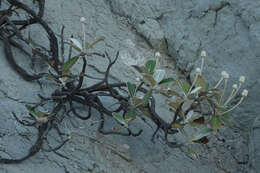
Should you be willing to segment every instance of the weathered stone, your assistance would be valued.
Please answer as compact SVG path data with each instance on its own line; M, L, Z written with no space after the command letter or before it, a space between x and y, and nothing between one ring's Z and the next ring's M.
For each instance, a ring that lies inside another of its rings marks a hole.
M92 42L104 35L106 41L97 44L95 50L104 52L105 49L111 55L115 55L117 50L120 50L120 58L112 70L111 76L113 81L123 81L128 80L133 81L137 76L133 69L124 64L128 60L137 64L142 63L148 58L153 58L155 50L152 50L149 46L169 54L176 62L178 68L188 73L200 64L200 50L206 50L208 55L203 73L212 84L219 79L221 70L225 70L230 73L232 83L237 80L241 74L247 77L245 86L249 91L249 96L241 106L233 114L241 129L245 130L252 129L250 134L249 159L251 163L247 164L247 138L243 136L232 139L233 131L220 132L227 138L232 137L225 145L217 141L209 144L210 148L204 147L195 148L199 156L199 160L192 160L188 154L177 149L170 149L161 143L160 134L154 145L150 140L152 133L151 128L143 124L137 124L136 128L143 127L144 133L139 137L135 138L131 137L127 138L115 136L101 136L96 131L97 125L90 126L91 122L83 122L75 120L75 124L82 129L74 128L69 121L64 122L65 131L77 131L74 138L59 151L69 159L50 153L41 152L32 158L18 165L0 165L0 172L39 172L131 172L199 172L217 172L225 171L236 172L248 172L251 165L252 171L260 169L257 164L260 160L258 147L259 141L258 119L254 120L260 110L258 98L259 93L260 73L259 68L260 64L259 57L260 36L259 31L259 2L248 0L213 1L209 0L195 1L171 0L118 0L96 1L73 0L69 1L58 0L54 1L46 1L46 9L44 18L50 25L56 33L60 33L61 26L65 24L65 37L69 38L72 33L76 39L81 38L81 28L79 20L83 15L86 19L87 27L87 41ZM0 155L4 156L17 157L22 155L24 150L33 142L26 139L34 134L34 130L22 127L15 122L10 113L15 111L19 117L23 117L26 113L23 101L34 102L38 100L37 93L50 94L56 86L45 86L42 90L37 83L24 81L10 68L1 51L2 59L0 66L0 89L5 92L0 92L1 106L0 115ZM98 76L102 75L108 62L96 57L89 57L87 72ZM32 38L42 44L48 44L46 34L35 27L30 30ZM130 146L127 156L132 162L122 159L115 148L119 148L124 144ZM29 68L29 61L18 52L16 54L18 62ZM175 64L167 63L171 70L175 70ZM100 142L92 139L103 137ZM8 152L1 151L7 146ZM22 133L22 138L14 129ZM112 101L108 100L106 104L110 105ZM246 164L238 164L237 160ZM81 62L75 66L81 67ZM17 98L14 101L8 97ZM80 68L73 69L79 72ZM161 99L160 104L165 103ZM113 121L109 125L114 126ZM93 121L97 120L94 115ZM23 140L18 140L17 136Z

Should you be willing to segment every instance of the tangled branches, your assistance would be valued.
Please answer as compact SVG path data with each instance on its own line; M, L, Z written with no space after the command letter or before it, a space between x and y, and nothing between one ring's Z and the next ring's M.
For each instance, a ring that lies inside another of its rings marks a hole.
M94 53L81 53L76 57L84 62L78 79L63 83L61 79L70 78L70 73L64 72L64 59L59 59L58 44L57 39L53 31L43 19L45 0L37 0L38 6L38 12L37 14L25 4L17 0L7 0L9 4L8 8L0 11L0 37L4 44L4 49L6 58L11 66L21 77L27 81L32 81L37 80L47 75L51 76L53 80L61 83L62 87L56 91L48 98L39 95L41 102L33 107L26 105L32 120L20 120L13 111L12 114L19 123L25 126L31 126L36 128L38 132L38 137L25 156L17 159L10 159L0 158L0 163L18 163L23 161L34 155L41 150L50 152L60 149L69 139L69 134L64 133L59 129L59 125L65 117L71 114L82 120L88 120L91 116L93 110L98 110L100 117L100 123L98 129L99 132L105 135L113 134L127 136L139 136L142 132L142 130L135 132L129 127L124 126L123 131L108 131L103 128L106 121L107 116L113 117L113 112L123 112L124 116L130 107L129 101L129 97L120 94L119 89L127 87L126 83L118 83L110 84L108 78L110 70L118 58L119 51L113 60L105 51L105 54ZM32 48L32 52L40 57L51 66L54 72L35 74L31 74L28 72L15 61L12 51L12 47L16 47L30 57L33 56L24 49L22 45L15 40L21 41ZM87 61L86 56L95 56L99 56L108 60L108 65L104 77L92 86L84 87L83 83L85 78L96 78L86 74ZM31 41L25 38L20 32L32 24L39 24L47 33L49 40L49 49L35 49L31 46ZM160 128L165 132L165 139L170 146L177 146L176 143L168 141L167 135L176 133L177 130L171 130L171 124L167 123L158 116L155 111L155 102L152 96L148 103L142 106L149 111L157 127L154 133L153 138ZM57 147L50 147L48 140L48 133L54 128L63 140ZM120 106L115 110L110 110L104 106L100 97L107 96L116 99ZM48 101L56 103L53 109L50 113L36 112L37 107L43 105ZM10 17L16 13L16 9L22 9L30 18L26 20L11 20ZM74 102L82 105L88 107L88 115L84 116L79 114L74 106ZM64 52L63 27L62 31L61 48L61 57L64 57ZM145 94L148 91L140 86L137 91ZM47 143L49 149L43 148L43 143ZM70 51L68 61L72 60Z
M194 80L191 84L171 78L164 78L165 70L156 68L156 61L152 60L147 61L145 66L135 67L143 76L138 85L129 82L109 83L109 77L110 71L120 55L118 51L113 59L107 52L101 53L88 51L92 47L102 39L97 40L91 44L85 45L84 17L81 21L83 25L84 38L82 46L75 38L70 38L70 42L66 42L63 37L64 27L62 27L60 38L61 42L60 47L55 34L43 18L45 4L45 0L36 0L38 7L38 14L25 4L17 0L7 0L8 4L6 9L0 11L0 38L4 44L4 49L6 58L13 70L17 72L25 81L34 81L43 78L47 78L55 82L59 87L48 98L39 94L40 102L32 106L26 105L29 115L29 120L24 119L20 120L14 111L12 114L18 122L24 126L33 127L37 129L37 138L35 142L24 156L20 158L0 158L0 163L19 163L31 157L41 150L48 152L55 152L61 148L65 143L69 141L71 134L64 133L60 128L63 121L66 117L72 116L82 120L89 120L94 111L98 112L99 124L98 130L101 134L108 135L138 136L142 133L142 129L136 131L130 124L137 118L142 120L146 123L147 118L151 120L156 126L156 130L153 132L152 141L159 130L163 131L166 144L170 147L180 147L183 145L169 140L168 136L184 131L184 126L189 125L193 126L198 124L204 127L197 135L193 136L189 143L202 143L204 144L208 142L207 136L211 133L219 129L228 117L228 113L238 106L248 94L247 90L242 91L242 97L236 105L230 108L228 104L236 95L245 79L242 75L239 80L239 85L234 84L233 89L228 98L224 100L229 75L225 71L215 87L210 88L202 76L202 71L206 54L202 51L202 63L201 68L197 68ZM22 67L16 62L13 54L12 47L15 47L31 58L35 55L39 56L51 68L46 72L35 74L31 74ZM49 49L37 44L37 48L32 45L36 44L23 36L22 31L33 24L38 24L45 30L49 40ZM176 99L168 104L173 110L173 117L171 122L164 121L157 113L155 109L156 102L153 93L158 93ZM107 60L108 64L103 77L99 78L88 74L86 70L87 64L87 57L96 56ZM105 130L105 126L108 117L114 118L121 128L118 130ZM52 130L56 131L61 139L58 145L54 147L50 145L49 139L49 135ZM105 96L116 100L118 107L114 110L105 106L101 98ZM169 89L163 89L159 86L174 81L182 91L179 93ZM70 69L78 60L83 60L81 71L79 75L73 74ZM26 20L13 20L18 9L23 11L30 18ZM80 115L74 104L82 105L88 109L87 116ZM40 111L39 108L50 102L54 105L51 111L47 112ZM84 81L87 79L94 79L98 82L86 87ZM69 44L69 50L67 58L65 58L65 44ZM76 56L72 57L72 49L79 52ZM218 88L221 84L224 80L224 90ZM25 45L31 49L31 53L22 46ZM208 106L207 113L203 108L203 104ZM61 51L59 56L59 46ZM156 55L158 59L161 55Z

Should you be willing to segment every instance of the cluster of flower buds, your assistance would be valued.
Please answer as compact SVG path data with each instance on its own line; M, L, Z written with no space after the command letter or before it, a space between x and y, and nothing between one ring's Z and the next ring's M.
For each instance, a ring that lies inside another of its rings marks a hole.
M224 80L224 87L222 92L221 97L219 101L220 107L223 103L223 106L225 106L236 96L240 89L242 85L245 81L245 76L240 76L238 84L233 84L232 86L232 90L229 96L225 102L222 101L222 99L226 90L227 86L227 83L230 76L229 75L226 71L222 71L221 73L221 77L219 81L217 83L214 88L218 88ZM231 111L236 108L239 104L241 104L245 97L247 97L248 93L248 90L244 89L241 93L241 97L238 103L228 110L222 113L223 114L224 114ZM200 76L205 62L206 52L204 51L202 51L201 54L202 59L201 68L196 68L196 74L194 82L196 79L196 78L200 73Z

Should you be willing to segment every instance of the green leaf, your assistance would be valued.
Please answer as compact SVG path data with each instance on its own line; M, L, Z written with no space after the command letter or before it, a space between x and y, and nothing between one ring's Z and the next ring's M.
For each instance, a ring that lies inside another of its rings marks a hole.
M132 109L128 110L125 114L125 121L129 122L135 119L136 119L136 114L134 110Z
M206 91L207 87L207 84L204 78L200 75L198 75L195 85L195 87L199 87L200 86L201 87L200 92L202 91Z
M124 119L119 113L113 112L112 114L115 119L120 123L125 126L128 127L128 125L126 121Z
M189 83L185 81L183 81L181 82L182 88L185 94L187 94L190 89L190 87L191 87Z
M211 128L204 127L206 128L201 129L196 135L192 137L192 141L196 141L206 136L210 135L213 131Z
M159 85L172 82L175 81L173 78L166 78L162 80L159 82Z
M62 73L65 74L67 73L72 66L76 63L79 58L79 56L76 56L70 59L63 65L62 69Z
M32 107L29 105L25 105L26 109L29 111L29 115L33 117L31 118L37 119L38 116L36 112L33 107Z
M218 115L214 115L216 116L213 116L210 123L212 128L215 130L217 130L221 128L222 122L219 116Z
M131 98L131 99L133 106L136 106L134 107L139 106L143 104L143 99L139 98L138 98L134 96L134 97Z
M148 104L150 99L152 95L152 90L150 90L144 95L143 100L143 104L146 105Z
M185 126L179 123L173 123L171 127L174 128L183 129L184 127Z
M88 46L87 49L89 49L96 45L98 43L102 41L104 41L105 37L101 37L95 41Z
M152 116L149 111L148 108L144 107L142 107L138 109L142 112L143 115L151 119L152 121Z
M154 60L148 60L145 65L145 67L150 71L148 72L153 73L155 69L156 65L156 61Z
M127 82L127 86L129 95L130 97L134 97L136 93L136 85L133 84L129 82Z

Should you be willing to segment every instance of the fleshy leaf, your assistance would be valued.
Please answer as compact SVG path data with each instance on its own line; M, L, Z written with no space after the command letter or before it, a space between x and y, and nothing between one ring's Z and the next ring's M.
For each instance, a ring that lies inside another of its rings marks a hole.
M156 63L156 61L154 60L148 60L145 65L147 69L148 69L150 73L153 73L155 69Z
M79 58L80 57L76 56L70 59L63 65L62 69L62 73L65 74L67 73L72 66L76 63Z
M155 71L153 75L153 77L156 82L157 83L158 83L163 80L164 77L166 73L167 72L163 69L159 69L155 70Z
M129 82L127 82L128 92L130 97L134 97L136 93L135 94L136 90L136 86L133 84Z
M212 128L215 130L217 130L221 128L222 122L219 116L217 115L216 115L212 117L211 122L212 123L210 123Z

